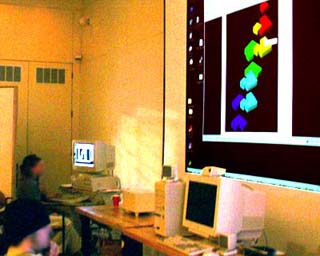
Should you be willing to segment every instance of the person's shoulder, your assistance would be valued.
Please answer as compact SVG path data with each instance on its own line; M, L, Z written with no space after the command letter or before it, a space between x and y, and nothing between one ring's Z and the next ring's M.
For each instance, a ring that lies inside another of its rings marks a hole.
M8 249L8 251L6 255L7 256L42 256L42 254L38 254L31 252L25 252L22 250L18 248L10 246Z
M22 176L20 179L20 180L25 181L36 181L37 179L35 177L31 176Z
M21 185L25 185L36 184L36 179L32 177L23 177L19 180L19 184Z
M24 253L17 256L42 256L42 254L38 254L28 253Z
M37 254L25 252L26 253L21 253L17 254L8 252L9 253L5 256L42 256L42 254Z

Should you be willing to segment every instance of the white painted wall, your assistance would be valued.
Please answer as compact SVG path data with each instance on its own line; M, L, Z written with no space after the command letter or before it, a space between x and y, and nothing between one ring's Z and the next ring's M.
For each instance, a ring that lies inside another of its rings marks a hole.
M161 176L162 119L163 49L163 4L161 0L134 0L130 1L122 0L115 1L89 0L84 2L84 10L83 15L90 17L92 22L91 26L83 27L82 32L83 59L81 67L80 118L81 138L88 139L99 139L116 145L116 165L115 174L120 175L123 187L141 187L153 189L155 181L159 180Z
M19 96L18 103L18 117L17 156L17 162L22 160L22 158L27 152L27 147L26 143L28 135L27 128L28 104L29 68L32 63L67 63L72 64L73 68L74 78L72 85L72 105L74 116L72 123L72 130L74 138L78 137L79 117L79 81L80 63L74 60L74 56L79 54L81 47L79 18L81 14L82 0L8 0L0 0L0 43L1 47L0 54L0 63L5 65L8 64L20 65L22 69L22 79L21 83L13 83L1 82L0 86L4 86L11 85L17 87ZM49 92L42 100L51 97ZM50 117L47 116L48 120L43 120L50 123Z

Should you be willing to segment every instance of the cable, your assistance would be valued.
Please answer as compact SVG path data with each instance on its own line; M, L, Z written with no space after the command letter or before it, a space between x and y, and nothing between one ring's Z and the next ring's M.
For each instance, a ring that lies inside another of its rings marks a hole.
M164 34L163 39L163 118L162 137L162 166L164 165L165 159L165 130L166 112L165 114L166 108L166 0L164 0L163 3L163 30Z
M247 184L244 183L241 185L251 190L252 191L256 190L251 186Z
M268 247L268 242L269 244L268 239L268 238L265 230L263 230L263 234L265 242L265 248Z

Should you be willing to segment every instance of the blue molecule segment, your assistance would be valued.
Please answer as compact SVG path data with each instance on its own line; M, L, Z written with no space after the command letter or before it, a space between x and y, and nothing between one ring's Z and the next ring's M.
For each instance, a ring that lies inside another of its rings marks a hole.
M240 114L239 114L232 120L231 124L231 128L232 126L233 131L238 131L236 130L244 131L248 123L246 119Z
M240 94L236 96L237 97L233 99L232 103L232 107L235 111L238 110L239 106L240 108L240 103L244 98L245 97L241 94Z

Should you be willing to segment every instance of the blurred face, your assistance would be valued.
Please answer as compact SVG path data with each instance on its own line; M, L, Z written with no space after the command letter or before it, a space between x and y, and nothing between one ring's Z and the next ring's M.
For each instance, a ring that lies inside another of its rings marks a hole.
M45 249L49 247L50 243L50 239L51 229L50 225L47 225L47 226L39 230L33 234L31 238L32 240L32 249L35 251L40 251Z
M45 170L45 166L43 161L41 159L32 169L32 173L36 176L40 176L44 174Z

